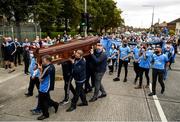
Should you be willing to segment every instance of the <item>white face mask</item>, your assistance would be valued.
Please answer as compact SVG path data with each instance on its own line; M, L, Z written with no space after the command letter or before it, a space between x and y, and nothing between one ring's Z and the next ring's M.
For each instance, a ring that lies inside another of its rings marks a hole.
M35 56L32 54L30 54L31 59L33 57Z

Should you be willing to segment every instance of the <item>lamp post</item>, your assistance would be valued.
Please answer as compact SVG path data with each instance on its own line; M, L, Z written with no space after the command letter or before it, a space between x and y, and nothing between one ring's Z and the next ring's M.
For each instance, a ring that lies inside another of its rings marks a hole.
M84 11L86 15L87 13L87 0L84 0ZM84 28L84 36L87 37L87 22L86 23L86 24ZM86 20L87 21L87 17Z
M153 9L152 14L151 29L152 32L152 28L154 23L154 14L155 6L153 5L143 5L143 7L149 7Z

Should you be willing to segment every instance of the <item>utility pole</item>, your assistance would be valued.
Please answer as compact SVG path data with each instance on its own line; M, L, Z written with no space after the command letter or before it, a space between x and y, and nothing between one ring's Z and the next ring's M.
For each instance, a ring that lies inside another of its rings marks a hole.
M84 10L86 16L87 14L87 0L84 0ZM84 27L84 36L87 37L87 17L86 19L86 25Z

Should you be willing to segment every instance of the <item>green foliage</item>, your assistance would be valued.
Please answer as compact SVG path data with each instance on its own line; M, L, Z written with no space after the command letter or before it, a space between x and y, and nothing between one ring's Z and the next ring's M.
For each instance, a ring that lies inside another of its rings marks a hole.
M174 30L170 30L169 33L171 35L175 35L175 31Z
M64 30L77 31L77 27L80 25L81 19L81 13L84 13L84 0L0 0L0 14L1 14L5 15L10 21L10 18L14 17L16 22L18 23L23 22L27 22L27 20L32 19L38 24L40 24L42 31L47 33L47 35L56 35L55 33L51 34L51 32L60 31ZM108 29L117 27L123 25L124 21L121 17L122 10L118 9L114 0L87 0L87 12L90 14L91 20L90 24L89 24L93 31L97 32L101 32L103 30L107 31Z

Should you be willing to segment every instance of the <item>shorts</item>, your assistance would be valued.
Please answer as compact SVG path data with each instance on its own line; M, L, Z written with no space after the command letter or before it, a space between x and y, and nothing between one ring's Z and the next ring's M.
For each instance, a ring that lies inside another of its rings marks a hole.
M14 62L14 53L13 55L9 55L8 58L9 63L10 62Z

